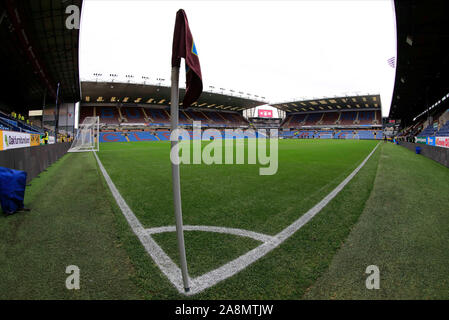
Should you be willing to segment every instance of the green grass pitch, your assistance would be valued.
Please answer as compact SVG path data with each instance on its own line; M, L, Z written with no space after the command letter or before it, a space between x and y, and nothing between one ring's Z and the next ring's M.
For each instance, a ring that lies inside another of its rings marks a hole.
M270 176L259 176L259 165L181 165L182 196L184 224L232 227L274 235L289 225L317 203L351 173L376 145L377 141L301 141L281 141L279 148L279 166L277 174ZM171 166L168 158L170 143L146 143L103 144L99 156L111 178L138 218L145 227L157 227L175 224L172 201L171 182ZM214 269L261 244L254 240L236 236L199 232L186 232L186 246L190 275L197 276ZM153 237L175 262L179 262L175 233L161 233Z
M351 182L312 220L277 248L241 272L191 298L204 299L403 298L446 297L444 277L449 271L446 261L449 255L442 245L449 240L444 203L448 201L449 177L447 168L396 145L381 142L381 146ZM159 270L131 230L114 200L91 153L68 154L33 181L26 194L26 203L33 211L0 219L0 299L33 299L37 298L68 299L184 299ZM280 140L279 145L279 169L275 176L259 176L259 165L181 165L181 180L184 224L232 227L274 235L293 222L330 192L355 169L376 145L378 141L320 140ZM142 224L147 228L174 225L169 154L170 144L162 142L140 142L136 143L102 143L98 154L115 185ZM216 268L259 245L259 241L232 235L193 231L185 233L189 274L196 276ZM163 233L152 236L175 262L179 263L175 233ZM377 263L381 268L381 290L374 292L365 289L365 267ZM65 290L65 265L77 264L81 270L81 291ZM419 191L422 184L426 187L427 193Z

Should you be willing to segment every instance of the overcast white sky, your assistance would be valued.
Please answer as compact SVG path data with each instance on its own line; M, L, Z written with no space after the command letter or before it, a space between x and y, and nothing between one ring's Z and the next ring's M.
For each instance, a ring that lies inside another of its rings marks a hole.
M153 83L158 78L166 79L164 84L170 85L171 51L176 10L183 8L186 12L199 55L205 91L211 86L265 97L268 102L273 103L317 97L329 97L335 95L381 93L384 117L389 113L396 71L386 63L389 58L396 57L396 32L394 6L391 0L369 0L327 1L323 0L257 1L208 1L98 0L84 0L80 36L80 80L94 79L93 73L103 73L102 80L109 80L109 73L115 73L125 81L125 74L133 74L136 81L142 81L142 76L148 76Z

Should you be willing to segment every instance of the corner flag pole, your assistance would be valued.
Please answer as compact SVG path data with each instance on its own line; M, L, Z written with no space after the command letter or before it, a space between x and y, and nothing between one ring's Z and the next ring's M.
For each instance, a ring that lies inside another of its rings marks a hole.
M172 177L173 189L174 205L176 224L177 239L180 258L183 282L185 291L188 292L190 289L184 240L182 216L182 208L180 184L179 154L177 148L179 141L179 137L177 134L171 136L171 150L176 149L175 155L177 162L172 164ZM179 67L174 66L172 67L171 82L171 130L172 134L178 128L179 116Z

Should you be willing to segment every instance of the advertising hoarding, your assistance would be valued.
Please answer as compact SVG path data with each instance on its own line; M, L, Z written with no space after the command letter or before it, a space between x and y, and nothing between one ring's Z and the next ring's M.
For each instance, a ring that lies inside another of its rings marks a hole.
M26 133L16 132L6 131L2 131L2 150L7 150L19 148L27 147L31 146L31 141L30 134Z
M449 148L449 137L436 137L435 145L439 147L442 147Z

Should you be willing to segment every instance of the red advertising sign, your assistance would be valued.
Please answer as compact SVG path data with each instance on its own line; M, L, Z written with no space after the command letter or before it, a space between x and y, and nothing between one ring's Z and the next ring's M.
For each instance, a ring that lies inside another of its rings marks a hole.
M441 147L449 148L449 137L436 137L436 140L435 145Z
M259 117L264 118L271 118L273 117L273 113L272 110L269 110L259 109L258 112Z

